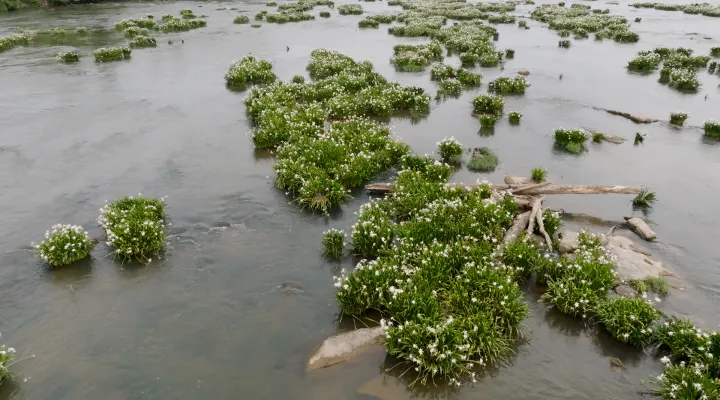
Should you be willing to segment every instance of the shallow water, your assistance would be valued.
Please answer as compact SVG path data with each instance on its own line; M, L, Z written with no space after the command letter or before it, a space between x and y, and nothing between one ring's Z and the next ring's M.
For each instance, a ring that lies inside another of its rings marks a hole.
M526 322L530 336L510 365L500 367L475 385L448 392L442 388L405 393L395 371L385 372L384 354L375 352L350 363L312 374L305 372L306 356L327 336L350 326L338 323L331 278L341 268L352 268L352 259L338 265L324 262L317 251L322 231L330 227L347 228L368 195L356 190L354 199L328 218L299 210L272 182L272 156L253 150L242 102L245 94L226 91L223 76L231 62L249 54L271 61L283 81L304 72L311 49L328 47L371 62L389 79L436 90L427 73L395 73L388 61L394 44L425 40L390 37L385 30L358 30L359 16L340 16L286 25L263 24L261 28L232 24L236 6L250 16L269 7L261 3L222 2L101 5L0 14L0 35L21 27L35 29L63 26L111 27L118 19L173 13L184 7L208 16L208 27L179 34L159 35L157 49L135 50L131 61L95 65L90 54L95 47L124 43L118 34L97 34L69 46L19 48L0 54L0 289L0 328L4 342L37 357L13 366L20 379L0 385L0 399L170 399L194 397L260 399L363 399L381 376L387 376L386 398L399 399L417 395L466 399L638 399L645 378L661 370L654 354L638 352L543 306L533 288L527 289L532 315ZM690 47L701 55L720 43L716 18L598 3L616 13L644 19L635 26L642 40L634 45L575 40L571 49L557 49L557 35L531 20L528 31L500 24L498 48L515 48L516 56L504 69L481 69L485 81L528 68L531 86L524 97L508 97L506 108L525 115L519 127L500 121L491 136L481 135L468 102L487 86L433 106L431 116L416 125L405 119L392 119L396 133L418 153L432 152L437 141L450 134L469 147L490 146L502 161L494 174L456 173L453 181L500 180L507 174L522 175L538 165L547 168L552 182L648 185L660 199L649 215L660 241L647 247L693 288L669 300L671 307L693 316L709 328L717 327L720 286L720 253L716 247L720 201L720 144L704 141L699 127L707 118L720 118L720 78L700 73L703 85L697 95L682 94L656 83L657 76L629 75L623 66L637 51L662 45ZM168 256L147 266L121 265L107 258L108 249L98 245L92 260L51 272L27 249L54 223L80 223L98 238L102 233L94 221L104 201L135 193L168 197L171 233ZM551 145L554 128L587 127L631 139L637 131L649 133L644 145L590 144L590 152L580 157L557 153ZM550 197L549 206L617 222L631 213L628 196ZM671 111L682 109L690 115L683 130L661 123L640 126L596 108L611 108L666 119ZM74 47L84 56L78 65L63 65L52 58L56 52ZM380 1L362 5L370 13L398 12ZM287 295L277 287L284 282L297 282L305 293ZM613 370L606 356L620 357L627 369ZM516 15L528 15L531 6L519 6Z

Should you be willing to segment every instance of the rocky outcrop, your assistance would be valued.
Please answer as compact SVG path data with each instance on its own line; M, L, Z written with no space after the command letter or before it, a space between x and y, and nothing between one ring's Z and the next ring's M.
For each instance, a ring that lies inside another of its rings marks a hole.
M652 241L656 239L656 234L649 226L645 221L638 217L624 217L628 226L639 236L648 241Z
M328 367L345 361L385 342L386 328L382 327L375 328L364 328L342 333L332 336L325 340L315 352L309 357L307 365L308 370L315 370Z
M623 281L640 280L650 277L671 276L671 272L665 268L662 262L651 258L645 254L634 250L638 249L631 239L621 236L609 236L606 248L616 255L617 259L616 265L619 279Z

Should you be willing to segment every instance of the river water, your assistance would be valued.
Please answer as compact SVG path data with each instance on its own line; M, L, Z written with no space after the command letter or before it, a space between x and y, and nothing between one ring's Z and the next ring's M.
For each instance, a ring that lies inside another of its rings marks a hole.
M533 287L526 292L533 314L527 319L528 339L510 365L500 366L475 385L449 391L444 388L405 390L395 371L385 372L384 353L372 353L347 364L314 373L305 372L306 358L325 337L352 326L338 321L331 277L341 268L353 268L351 258L337 264L323 261L318 250L322 231L330 227L347 228L368 195L356 190L354 199L327 217L303 212L272 184L272 154L254 151L242 101L246 94L226 91L223 78L229 64L248 54L271 61L281 80L303 73L312 49L333 48L361 60L370 60L388 79L436 90L427 73L396 73L388 62L394 44L425 41L391 36L384 30L358 30L359 16L342 16L284 25L265 24L259 29L231 23L240 10L251 16L267 7L261 3L221 2L176 2L88 6L26 11L0 15L0 35L10 34L17 28L46 29L58 26L110 27L120 19L178 12L183 7L207 15L208 27L180 34L158 34L158 48L134 51L130 61L96 65L90 54L95 47L125 43L119 34L95 34L71 46L22 47L0 54L0 327L3 342L37 358L12 366L19 377L0 386L0 398L29 399L368 399L381 392L385 399L420 397L472 399L632 399L648 388L642 382L661 369L655 353L636 351L579 322L546 309ZM451 134L467 147L490 146L502 161L492 175L458 171L453 181L500 180L505 174L527 175L532 167L545 166L552 182L645 185L657 192L659 201L648 216L660 240L646 247L689 285L686 292L667 299L673 309L691 316L708 328L717 327L720 284L717 211L720 207L720 144L703 139L700 127L707 118L720 119L720 78L699 72L703 85L697 95L682 94L656 83L657 76L629 75L624 66L636 51L661 46L688 46L701 55L720 43L718 19L599 3L590 4L643 21L633 27L642 36L637 45L575 40L571 49L557 49L557 34L530 20L530 31L500 24L498 47L517 50L504 69L482 69L485 84L496 75L528 69L531 86L524 97L508 97L506 108L525 114L519 127L500 121L491 136L480 132L468 102L487 86L433 106L431 116L419 123L393 118L394 131L418 153L432 152L437 141ZM28 249L54 223L80 223L96 238L103 234L94 221L104 201L139 192L149 196L168 196L170 231L167 256L146 266L123 265L108 259L106 247L98 245L91 260L51 271ZM630 196L550 197L548 206L595 216L610 222L584 227L602 231L631 213ZM594 129L631 139L623 145L591 144L589 152L580 157L554 152L552 134L557 127ZM671 111L682 109L690 114L685 128L676 129L663 122L641 126L596 108L612 108L667 120ZM55 52L76 47L84 57L78 65L64 65L53 59ZM381 3L362 3L368 13L391 13L400 9ZM301 285L303 293L285 293L278 287L286 281ZM648 133L644 145L631 145L637 131ZM626 369L612 369L608 356L620 357ZM530 6L519 6L516 15L529 15Z

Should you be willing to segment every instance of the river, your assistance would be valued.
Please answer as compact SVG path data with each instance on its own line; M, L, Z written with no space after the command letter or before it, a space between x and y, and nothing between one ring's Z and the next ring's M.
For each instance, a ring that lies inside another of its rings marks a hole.
M354 199L327 217L300 210L273 182L273 155L253 149L241 93L226 90L223 77L230 63L248 54L270 61L281 80L303 73L312 49L333 48L359 60L370 60L386 78L436 91L428 73L396 73L388 61L394 44L426 41L389 36L385 30L359 30L356 24L363 16L339 16L291 24L233 25L234 6L249 16L268 8L262 3L212 1L91 5L0 14L0 36L12 33L16 28L51 29L57 26L111 27L119 19L177 13L182 7L207 16L208 27L178 34L157 34L158 48L134 50L131 61L95 64L90 53L96 47L125 43L121 34L96 34L69 46L19 47L0 55L0 327L3 342L35 357L12 366L19 377L0 386L0 398L15 399L369 399L364 383L386 376L388 398L430 397L468 399L632 399L648 388L642 382L662 369L654 354L633 349L537 302L539 295L529 288L528 342L520 346L512 364L498 367L478 383L449 392L442 388L403 390L394 372L384 372L383 353L373 353L350 363L312 374L305 371L306 356L326 337L352 325L338 322L331 276L355 263L348 257L339 264L324 261L318 251L322 232L330 227L348 228L367 195L355 190ZM700 127L707 118L720 119L720 78L699 72L703 85L697 94L681 94L657 83L657 76L630 75L624 67L637 51L662 46L691 47L701 56L720 43L717 18L596 3L591 4L643 21L633 27L642 37L636 45L577 40L569 50L557 48L557 34L529 20L530 31L499 24L499 47L517 50L505 70L482 68L484 87L434 105L430 116L417 124L397 117L391 121L397 135L417 153L430 153L444 136L453 135L467 147L490 146L502 163L493 174L456 173L452 180L469 183L481 178L499 183L506 174L527 175L534 166L546 167L553 182L643 185L657 192L659 200L648 216L660 240L646 247L689 285L687 292L667 301L711 329L720 323L720 252L717 247L720 201L720 143L704 140ZM123 265L106 257L109 249L99 244L90 260L56 270L47 269L29 248L54 223L78 223L100 238L103 234L94 220L105 201L140 192L148 196L168 196L169 234L167 256L148 265ZM501 120L491 136L481 135L469 103L498 74L511 75L522 68L530 71L527 95L507 98L506 110L518 110L525 116L518 127ZM619 222L632 212L628 196L550 197L548 206ZM593 143L582 157L554 152L552 134L558 128L590 128L631 139L623 145ZM682 109L690 114L684 129L661 123L638 125L595 108L611 108L668 120L670 112ZM73 48L83 55L79 64L62 64L53 58L57 51ZM399 8L380 2L362 4L368 14L398 12ZM284 281L300 284L303 293L285 293L278 288ZM619 357L627 368L614 370L606 358ZM631 145L637 131L648 133L644 145ZM528 15L532 6L518 6L517 15Z

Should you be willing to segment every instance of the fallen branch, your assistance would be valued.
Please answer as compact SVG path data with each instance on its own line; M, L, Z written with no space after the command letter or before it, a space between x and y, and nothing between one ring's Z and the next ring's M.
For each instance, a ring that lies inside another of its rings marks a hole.
M640 194L641 188L637 187L614 185L550 185L539 187L529 188L525 185L489 184L491 190L503 191L508 190L517 193L517 189L523 189L521 194L530 195L569 194ZM393 188L393 184L389 183L375 183L366 185L365 188L368 192L380 194L386 194L392 192ZM461 187L470 190L476 188L479 184L451 184L452 186Z
M532 204L532 209L528 226L527 230L528 234L528 236L532 235L534 230L534 224L538 213L541 208L541 206L543 199L542 197L535 198Z
M548 181L549 182L545 182L534 184L528 185L517 189L511 190L513 194L517 194L542 187L548 186L552 183Z
M504 242L506 245L517 239L524 230L529 222L531 213L532 212L528 211L523 213L516 216L512 226L506 231L504 238Z
M540 231L543 235L546 241L548 247L551 251L553 248L552 241L549 235L546 231L544 227L543 216L542 208L540 208L540 210L536 215L536 217L538 225Z

